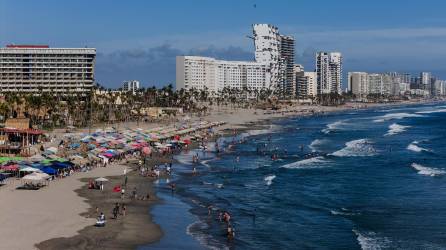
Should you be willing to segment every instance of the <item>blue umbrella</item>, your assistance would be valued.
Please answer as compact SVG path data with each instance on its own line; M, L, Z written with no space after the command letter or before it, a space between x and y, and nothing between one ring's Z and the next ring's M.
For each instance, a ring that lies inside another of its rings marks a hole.
M57 173L57 170L53 169L55 168L49 167L43 167L41 170L45 173L51 175L53 175Z

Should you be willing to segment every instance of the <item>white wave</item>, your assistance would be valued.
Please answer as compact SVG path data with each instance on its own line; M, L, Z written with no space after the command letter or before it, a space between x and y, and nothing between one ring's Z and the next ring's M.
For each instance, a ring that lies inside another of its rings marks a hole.
M201 164L209 168L212 167L207 163L213 159L207 159L209 160L204 160L200 162Z
M275 132L280 127L277 125L270 125L268 129L263 129L249 130L247 131L247 135L250 136L266 134Z
M270 186L271 185L273 181L276 177L275 175L269 175L264 178L265 181L267 186Z
M394 135L405 131L407 131L405 130L411 126L406 126L400 125L396 123L392 123L394 124L389 125L389 129L387 133L384 135L387 136Z
M420 152L424 151L426 152L430 152L430 150L428 149L423 148L419 146L418 145L418 141L414 141L408 145L407 148L409 150L415 152Z
M337 130L341 129L342 125L343 126L347 124L343 121L341 121L343 120L337 121L326 125L326 128L321 131L326 134L327 134L335 130Z
M412 163L411 167L418 171L418 174L423 175L432 176L436 176L446 174L446 171L440 169L427 167L419 164L413 163Z
M362 250L380 250L382 249L389 248L391 243L390 239L386 237L381 237L376 234L377 233L371 232L360 232L357 230L353 229L352 231L356 234L358 243L360 246Z
M398 120L406 118L419 117L425 117L419 114L401 113L390 113L385 115L376 117L377 119L374 120L374 122L382 122L390 120L394 120L394 119Z
M313 140L309 146L309 148L313 151L311 152L315 152L318 151L318 147L323 146L321 145L325 144L329 142L329 140L323 139L316 139L314 140Z
M316 156L318 157L314 157L306 159L291 163L281 166L281 168L295 169L300 168L314 168L326 166L329 161L328 161L322 156Z
M340 157L345 157L343 156L352 157L353 157L373 156L377 154L377 151L373 148L372 143L372 142L366 139L360 139L356 140L350 141L345 144L347 146L342 149L337 151L336 151L330 155Z
M340 212L339 210L330 210L331 214L336 215L347 216L352 216L361 214L359 213L352 212L345 208L341 208Z
M446 109L434 109L436 110L431 110L423 111L415 112L418 114L425 114L438 113L442 113L446 112Z

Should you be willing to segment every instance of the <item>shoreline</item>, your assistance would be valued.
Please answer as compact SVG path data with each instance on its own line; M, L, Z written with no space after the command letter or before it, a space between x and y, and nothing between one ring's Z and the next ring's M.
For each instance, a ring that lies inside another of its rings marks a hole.
M385 107L420 105L432 103L433 102L413 102L409 103L393 103L370 105L366 107L352 107L348 106L334 107L316 107L322 109L312 113L304 113L300 112L292 113L281 113L280 111L274 114L252 114L259 110L247 109L241 109L230 111L231 114L225 113L221 114L215 113L199 118L210 121L217 120L224 120L228 123L215 129L220 133L230 133L233 129L237 129L238 134L245 130L252 130L251 126L262 127L272 120L296 117L303 117L315 115L326 115L332 113L350 111L356 111L366 109ZM74 176L66 179L75 180L81 182L80 188L75 188L71 191L77 190L74 194L78 203L77 206L82 207L83 210L77 209L78 213L72 219L72 224L76 225L74 228L71 224L68 226L69 232L54 230L49 234L37 234L40 241L34 238L34 242L41 242L36 245L42 249L60 249L60 247L51 248L51 243L54 246L61 246L62 242L72 238L78 237L77 244L82 241L82 235L88 233L95 221L94 217L85 218L86 211L94 210L94 206L89 203L88 198L82 196L81 192L77 192L85 187L85 183L81 176ZM125 247L115 249L126 249L148 244L159 241L162 237L162 230L154 221L150 212L156 204L163 204L156 200L143 204L144 210L148 220L144 220L144 224L151 224L159 227L155 229L153 228L150 230L159 230L158 236L146 240L151 241L138 244L125 243ZM152 195L155 198L157 190L152 187L152 182L142 177L146 182L150 182ZM104 212L109 219L110 215L111 208ZM317 108L310 106L301 106L300 109ZM120 173L115 174L122 177L123 173L123 166L117 166L122 168ZM127 229L123 226L121 226L120 232L124 233ZM55 182L53 185L61 186L64 184ZM54 228L59 228L68 227L59 225ZM114 169L116 166L110 166L106 168ZM119 179L120 177L112 177L109 179ZM0 197L2 197L2 189L0 189ZM97 172L97 177L103 176ZM48 192L44 188L41 192ZM66 195L61 191L59 195ZM80 249L87 249L77 245ZM153 123L152 126L157 126L157 123ZM58 222L50 220L53 224ZM22 249L19 246L14 249ZM147 124L141 123L142 127ZM89 243L94 245L94 241ZM71 190L68 186L67 191ZM117 241L122 238L116 238ZM91 250L96 248L87 248ZM71 243L75 242L74 238ZM109 176L107 173L103 175ZM82 222L82 226L78 225ZM135 173L133 170L131 174Z

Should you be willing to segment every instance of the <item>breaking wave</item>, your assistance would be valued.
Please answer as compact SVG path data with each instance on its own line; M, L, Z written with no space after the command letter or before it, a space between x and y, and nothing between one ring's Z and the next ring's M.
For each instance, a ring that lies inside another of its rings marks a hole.
M271 185L273 181L276 177L275 175L269 175L264 178L265 181L267 186L270 186Z
M373 148L371 141L370 141L366 139L360 139L356 140L350 141L345 144L347 146L342 149L337 151L336 151L330 155L340 157L345 157L343 156L351 157L372 156L376 155L377 151Z
M381 237L376 234L377 233L371 232L360 232L354 229L352 230L357 237L358 244L359 244L362 250L378 250L388 248L390 247L391 241L386 237Z
M423 175L432 176L436 176L446 174L446 171L440 169L427 167L416 163L412 163L411 167L418 171L418 174Z
M333 215L350 216L359 215L361 214L358 212L353 212L345 208L341 208L341 210L330 210L330 213Z
M392 123L394 124L389 125L389 129L387 133L384 135L387 136L394 135L405 131L407 131L405 130L411 126L406 126L400 125L396 123Z
M315 152L318 151L318 147L322 146L322 145L327 143L329 141L325 139L316 139L314 140L313 140L309 146L309 148L313 151L311 152Z
M337 121L326 125L326 128L322 130L323 133L328 134L333 131L335 130L339 130L343 125L347 125L346 124L345 122L341 120L342 121Z
M374 122L382 122L390 120L394 120L394 119L398 120L406 118L419 117L425 117L419 114L401 113L391 113L386 115L375 117L379 119L375 119Z
M420 147L418 144L420 142L416 141L414 141L408 145L407 148L409 150L415 152L430 152L430 150L425 148Z
M329 161L327 160L322 156L316 156L318 157L314 157L298 161L281 166L281 168L295 169L300 168L314 168L326 166Z
M426 114L437 113L441 113L446 112L446 109L436 109L436 110L420 111L415 113L420 114Z

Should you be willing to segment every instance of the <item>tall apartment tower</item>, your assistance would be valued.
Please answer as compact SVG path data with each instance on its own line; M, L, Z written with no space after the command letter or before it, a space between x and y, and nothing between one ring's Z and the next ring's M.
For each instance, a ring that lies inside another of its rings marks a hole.
M255 51L255 58L256 62L265 63L270 64L271 78L271 82L273 87L277 87L280 81L280 64L279 66L280 58L280 45L281 47L280 35L277 27L267 24L253 24L253 31Z
M285 36L280 34L278 28L272 25L266 24L253 24L253 34L255 50L255 58L256 62L269 64L271 72L271 81L273 88L279 88L286 95L294 95L295 91L295 83L293 74L294 58L294 38L290 36Z
M336 93L341 94L342 74L342 57L341 53L337 52L318 52L316 56L316 64L317 82L318 94L323 94Z
M432 76L431 72L421 72L420 75L421 84L420 88L424 90L430 92L428 93L432 93L433 88L432 87Z
M348 90L359 98L367 96L369 92L369 88L368 73L364 72L349 72L348 75Z
M294 96L296 89L295 81L293 77L294 73L294 38L290 36L285 36L281 35L280 38L281 38L280 55L281 59L280 63L282 70L283 68L282 74L281 81L282 79L281 85L286 96Z

